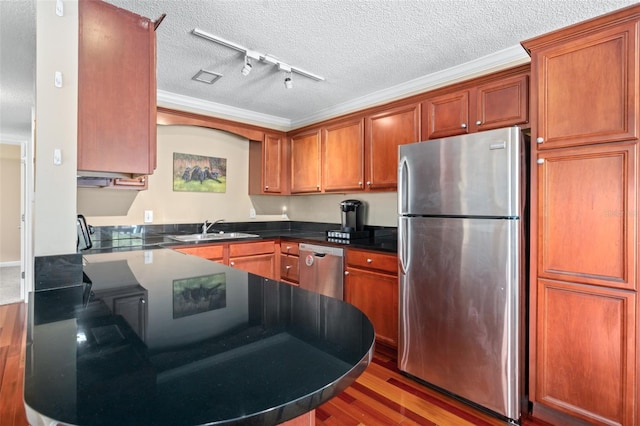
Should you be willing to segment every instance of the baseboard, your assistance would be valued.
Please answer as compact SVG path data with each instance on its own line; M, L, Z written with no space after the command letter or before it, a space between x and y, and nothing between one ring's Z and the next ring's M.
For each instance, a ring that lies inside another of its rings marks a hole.
M20 266L21 264L22 263L18 260L18 261L0 262L0 267L7 267Z

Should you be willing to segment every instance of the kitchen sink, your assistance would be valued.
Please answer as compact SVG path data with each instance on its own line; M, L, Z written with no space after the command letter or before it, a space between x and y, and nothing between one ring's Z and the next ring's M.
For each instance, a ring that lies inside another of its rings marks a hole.
M232 239L249 238L256 238L260 236L256 234L245 233L239 232L220 232L218 233L212 233L202 234L202 233L183 235L169 235L168 238L178 241L183 242L190 242L218 240Z

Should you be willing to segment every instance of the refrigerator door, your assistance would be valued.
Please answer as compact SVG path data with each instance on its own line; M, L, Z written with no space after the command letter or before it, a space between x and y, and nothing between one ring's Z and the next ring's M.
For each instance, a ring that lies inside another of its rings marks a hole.
M401 217L399 221L400 293L400 328L398 362L400 370L507 417L519 419L519 392L518 345L520 329L519 320L518 232L519 220L474 218L470 219L418 217Z
M400 215L488 216L497 217L518 217L520 208L520 186L521 164L523 157L521 131L518 127L506 128L460 136L399 146L398 196Z

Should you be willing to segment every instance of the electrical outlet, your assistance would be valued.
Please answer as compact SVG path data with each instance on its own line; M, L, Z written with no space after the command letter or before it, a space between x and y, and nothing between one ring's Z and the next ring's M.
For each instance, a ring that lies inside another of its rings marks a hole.
M253 208L251 208L249 213L249 217L252 218L256 218L256 210Z
M144 223L152 223L153 221L153 211L151 210L145 210L144 213Z

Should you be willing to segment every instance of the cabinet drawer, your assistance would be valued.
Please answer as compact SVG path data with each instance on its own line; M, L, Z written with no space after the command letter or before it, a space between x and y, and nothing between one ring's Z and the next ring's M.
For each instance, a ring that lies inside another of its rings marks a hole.
M280 271L281 279L294 282L299 282L299 256L294 256L282 255L280 259Z
M272 241L264 241L248 243L244 243L230 244L229 249L229 256L231 257L252 255L272 253L275 253L275 243L272 239Z
M181 247L175 248L175 250L183 253L192 255L212 260L215 259L222 259L224 256L224 245L220 244L221 245L216 245L193 247Z
M280 250L281 254L286 255L291 255L298 256L299 254L299 243L295 242L287 241L282 241L280 244Z
M369 269L373 269L393 274L397 274L397 256L392 254L385 254L358 250L348 249L346 257L347 265L349 266Z

